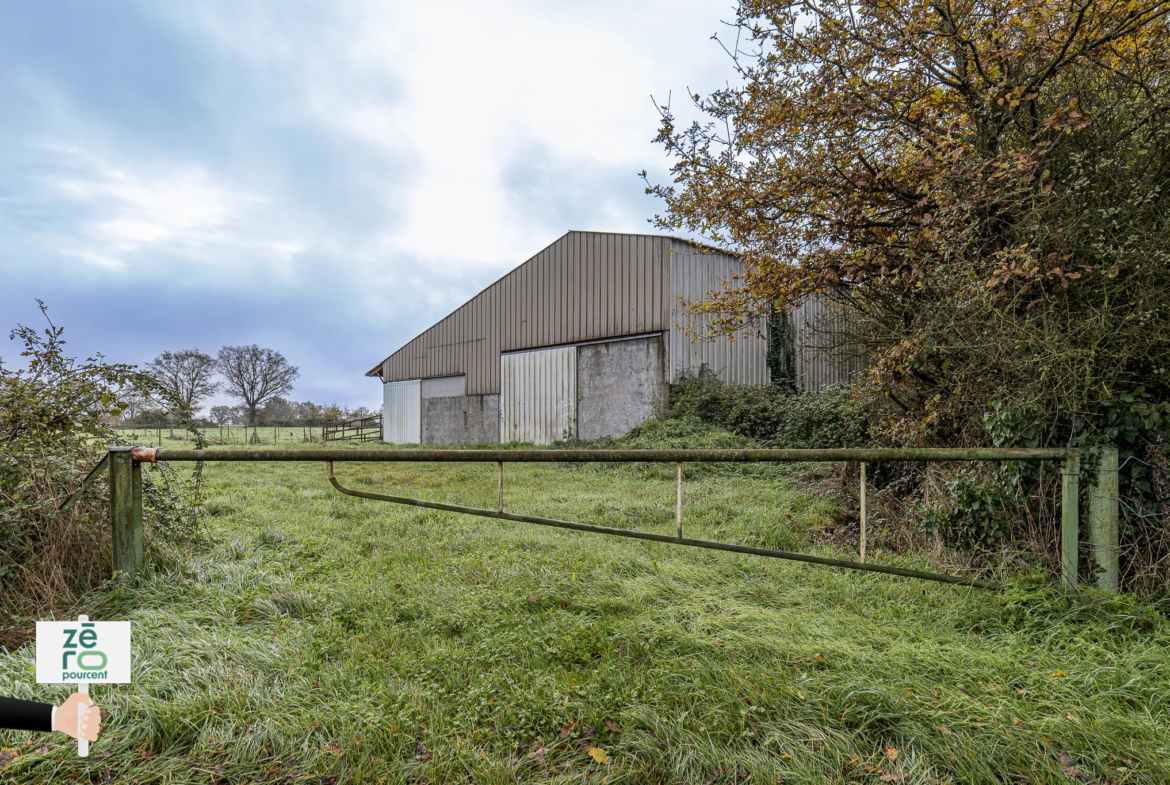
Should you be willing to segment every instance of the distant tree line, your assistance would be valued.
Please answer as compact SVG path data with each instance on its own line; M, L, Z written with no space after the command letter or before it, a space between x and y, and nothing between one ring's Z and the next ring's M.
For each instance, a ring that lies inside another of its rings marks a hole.
M146 364L144 371L155 383L150 393L128 388L123 397L120 424L129 426L180 425L186 426L265 425L319 425L325 422L367 416L370 412L364 407L349 409L340 405L293 401L286 398L300 372L279 351L254 345L246 346L223 346L214 357L197 349L163 352ZM239 401L238 405L213 405L208 417L200 415L201 405L222 388Z
M260 426L283 425L306 425L317 426L323 423L339 420L354 419L371 415L370 410L365 407L350 409L335 403L324 405L307 401L299 402L277 396L257 410L254 424ZM245 407L239 406L218 405L211 407L208 423L216 426L247 425L248 413Z

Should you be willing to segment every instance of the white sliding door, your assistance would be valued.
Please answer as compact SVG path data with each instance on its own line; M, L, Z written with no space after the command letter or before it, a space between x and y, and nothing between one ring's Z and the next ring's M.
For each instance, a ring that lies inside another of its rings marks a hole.
M512 353L501 355L500 437L502 442L524 442L546 445L558 440L575 438L577 398L576 379L576 347L570 346Z
M384 441L393 444L415 444L421 442L421 380L409 380L384 384L384 405L383 409Z

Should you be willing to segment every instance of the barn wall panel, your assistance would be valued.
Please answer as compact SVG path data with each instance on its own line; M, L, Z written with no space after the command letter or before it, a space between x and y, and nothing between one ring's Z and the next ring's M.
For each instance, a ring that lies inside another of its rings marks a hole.
M383 423L384 427L383 441L393 444L406 444L421 443L421 379L384 383Z
M468 395L499 394L502 385L500 353L670 329L670 298L672 284L667 252L674 246L694 252L695 246L669 238L588 232L570 232L506 275L383 361L382 380L397 381L444 375L466 374Z
M500 439L504 442L527 442L544 445L566 438L574 438L576 430L576 346L554 348L505 354L500 357L502 388L500 395Z
M685 372L695 374L705 364L725 383L758 384L767 383L766 342L747 331L739 331L733 335L733 341L725 337L706 339L701 337L710 327L712 316L704 314L692 314L686 311L686 303L703 301L711 293L721 291L725 282L730 282L733 274L739 270L738 262L732 257L716 253L676 253L670 255L670 297L671 301L669 351L670 358L669 371L671 382Z
M816 392L832 385L851 383L864 368L864 364L856 352L849 351L840 339L840 333L848 328L849 314L829 297L810 297L793 312L792 324L795 330L796 366L798 384L805 392Z

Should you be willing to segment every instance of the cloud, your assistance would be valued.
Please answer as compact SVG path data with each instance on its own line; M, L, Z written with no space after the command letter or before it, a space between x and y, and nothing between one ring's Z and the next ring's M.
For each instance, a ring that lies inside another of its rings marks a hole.
M453 0L447 3L223 0L105 5L65 0L56 11L35 3L16 7L0 36L0 277L0 313L6 325L36 319L33 297L46 298L83 352L99 350L122 361L143 362L164 349L258 342L277 347L303 368L298 393L369 405L380 395L364 370L570 228L640 232L657 209L635 173L647 168L658 181L668 178L663 153L651 143L659 122L650 95L715 89L730 70L721 49L707 40L731 9L725 1L562 2ZM146 310L147 320L113 318L110 313Z
M188 258L204 273L230 264L243 253L278 264L287 260L304 248L298 240L259 236L251 228L265 221L257 219L260 213L271 208L274 201L218 182L208 171L197 165L177 166L153 173L133 172L127 164L115 164L79 147L47 146L71 174L46 177L46 184L68 199L85 205L95 217L79 224L75 247L64 246L64 253L113 269L122 269L132 262L146 263L144 258L161 250Z
M554 236L568 229L611 231L657 232L645 222L655 204L644 192L644 187L630 163L596 160L587 162L558 157L539 140L532 140L523 152L517 151L504 164L501 181L511 214L524 215L526 225L543 227L546 236ZM557 199L548 199L550 193L557 193Z

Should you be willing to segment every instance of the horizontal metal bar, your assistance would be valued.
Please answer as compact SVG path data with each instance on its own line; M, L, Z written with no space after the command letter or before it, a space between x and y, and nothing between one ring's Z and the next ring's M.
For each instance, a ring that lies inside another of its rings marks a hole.
M356 497L485 517L601 534L762 556L933 581L989 589L1000 588L996 583L960 577L866 563L862 563L790 552L679 537L533 516L519 515L504 512L354 490L342 486L334 475L332 463L326 462L329 482L338 492Z
M501 450L364 449L196 450L158 449L153 455L157 461L214 461L237 462L247 461L364 462L720 462L967 461L1021 461L1064 460L1077 451L1057 448L982 448L962 449L940 448L914 448L910 449L754 449L732 450L719 449L699 450Z

